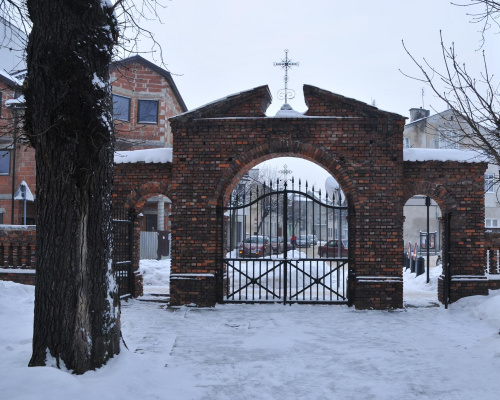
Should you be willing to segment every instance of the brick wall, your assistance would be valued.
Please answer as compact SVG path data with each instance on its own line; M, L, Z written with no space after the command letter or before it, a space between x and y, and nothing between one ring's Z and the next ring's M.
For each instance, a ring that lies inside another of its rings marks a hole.
M443 215L451 213L450 234L450 278L449 301L453 302L463 297L476 294L487 294L489 284L484 275L485 257L484 212L484 175L487 165L483 163L467 163L429 161L425 162L404 162L405 181L403 201L406 202L411 196L419 194L428 196L435 200L439 206ZM438 296L439 300L445 303L444 275L440 277ZM443 251L443 266L447 263L447 254Z

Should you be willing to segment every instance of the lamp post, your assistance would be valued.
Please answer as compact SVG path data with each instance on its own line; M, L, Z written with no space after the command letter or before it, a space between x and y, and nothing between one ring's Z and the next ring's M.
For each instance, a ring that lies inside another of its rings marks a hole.
M427 217L426 226L427 229L426 244L427 268L426 281L426 283L429 283L430 279L429 274L430 276L429 268L430 270L430 245L429 218L429 210L431 203L430 197L426 196L425 202L426 208L426 219Z

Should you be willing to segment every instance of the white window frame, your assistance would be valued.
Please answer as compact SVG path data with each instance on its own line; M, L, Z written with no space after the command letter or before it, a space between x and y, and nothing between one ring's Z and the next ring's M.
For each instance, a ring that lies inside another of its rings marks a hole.
M440 149L460 149L460 143L459 145L460 138L459 134L457 132L453 131L439 131L438 138L436 142L436 147Z
M494 182L495 178L494 174L488 174L488 173L484 175L485 183L484 190L485 188L485 193L494 193Z
M496 228L500 227L499 223L499 219L487 218L485 220L485 227L488 228Z
M410 138L408 137L404 137L403 140L403 148L406 149L411 147Z

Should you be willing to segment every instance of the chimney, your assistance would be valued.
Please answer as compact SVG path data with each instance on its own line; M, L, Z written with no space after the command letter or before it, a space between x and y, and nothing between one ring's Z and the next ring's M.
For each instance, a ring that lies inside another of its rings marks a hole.
M408 111L410 111L410 123L420 119L428 117L430 115L430 111L422 108L422 107L418 108L412 108Z

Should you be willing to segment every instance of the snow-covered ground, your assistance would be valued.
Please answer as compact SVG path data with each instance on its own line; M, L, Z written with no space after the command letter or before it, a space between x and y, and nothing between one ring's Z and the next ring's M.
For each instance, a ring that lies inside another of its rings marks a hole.
M415 279L413 274L405 273L405 302L413 306L400 311L359 311L345 306L275 305L219 305L210 309L182 308L170 309L160 303L131 300L122 303L122 330L127 349L101 369L78 376L51 367L27 368L30 356L33 315L33 287L0 281L0 399L122 399L126 398L157 399L384 399L476 399L487 400L500 398L500 291L491 292L486 298L478 296L460 300L447 310L442 306L425 307L432 304L436 294L425 283L425 275ZM163 289L169 261L149 262L141 264L147 293ZM431 287L438 269L432 268Z

